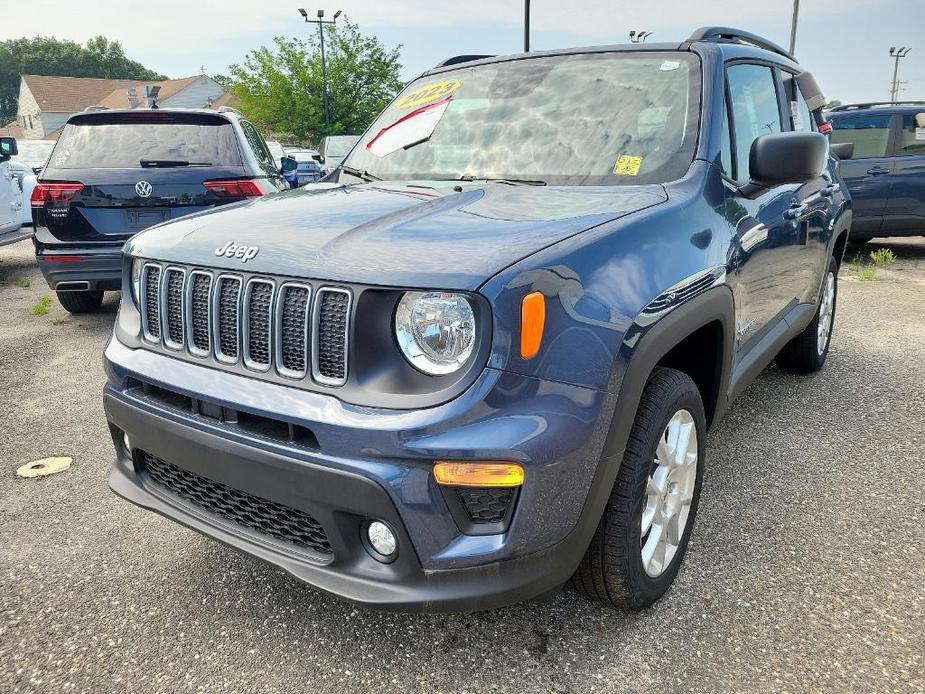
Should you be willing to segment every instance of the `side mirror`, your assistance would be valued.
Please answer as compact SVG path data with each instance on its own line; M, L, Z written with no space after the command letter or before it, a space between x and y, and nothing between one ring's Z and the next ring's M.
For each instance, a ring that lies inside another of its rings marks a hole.
M297 170L298 166L298 162L294 158L285 156L281 158L281 173L288 173Z
M749 160L750 185L766 188L786 183L805 183L819 175L824 169L827 157L829 144L827 138L819 133L795 132L785 132L760 136L751 145Z
M853 157L854 149L854 143L848 142L838 143L830 144L830 151L834 154L841 160L851 159Z
M16 139L12 137L2 136L4 137L0 137L0 158L5 159L14 156L18 154L18 149Z

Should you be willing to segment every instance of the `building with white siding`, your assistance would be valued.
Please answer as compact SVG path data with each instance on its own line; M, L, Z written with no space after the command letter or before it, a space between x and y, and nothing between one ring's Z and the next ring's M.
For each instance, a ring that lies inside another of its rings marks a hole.
M21 75L17 120L4 128L21 132L22 139L56 139L63 125L71 115L92 106L111 108L135 108L150 106L145 96L147 86L160 86L157 102L161 108L211 108L228 101L229 97L218 83L206 75L156 82L33 75Z

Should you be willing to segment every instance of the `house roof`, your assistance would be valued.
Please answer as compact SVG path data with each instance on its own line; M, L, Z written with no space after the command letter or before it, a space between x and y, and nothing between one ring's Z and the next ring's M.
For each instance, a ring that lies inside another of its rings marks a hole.
M220 108L223 106L236 107L239 101L231 92L225 92L224 94L212 102L211 108L216 109Z
M102 99L119 89L123 90L132 85L142 85L146 82L127 80L31 75L21 75L23 79L42 111L73 113L97 104Z
M161 86L157 99L160 103L176 94L200 79L202 75L191 76L191 77L153 82L141 82L135 83L136 87L151 85ZM131 108L126 90L130 85L115 89L93 105L101 106L114 109L123 108ZM137 97L140 105L145 103L143 89L138 89Z
M24 139L22 128L18 121L13 120L0 128L0 136L9 137L14 137L18 139Z

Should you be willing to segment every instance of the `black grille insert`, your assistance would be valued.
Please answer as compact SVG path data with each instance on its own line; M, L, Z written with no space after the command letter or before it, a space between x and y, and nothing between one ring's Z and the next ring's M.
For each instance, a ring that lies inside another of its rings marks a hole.
M237 360L238 356L239 314L239 303L241 284L239 279L231 277L221 277L219 281L218 314L218 350L223 357L232 360Z
M321 289L317 301L316 331L317 369L316 378L329 383L343 383L346 379L347 322L351 296L345 290Z
M160 339L160 305L159 300L160 278L160 267L149 265L144 268L145 329L147 334L150 338Z
M280 313L279 346L279 364L282 374L301 378L306 372L308 336L308 311L310 295L310 289L305 286L285 285L282 289Z
M204 510L245 527L284 542L329 556L333 553L325 532L318 521L305 512L264 499L195 474L142 451L137 451L136 464L159 486Z
M190 300L190 336L192 349L202 355L209 354L211 342L209 327L211 276L201 272L194 272L191 277Z
M247 332L247 360L248 366L264 369L268 368L270 364L270 353L273 299L273 285L269 282L261 280L253 280L248 284L247 301L247 318L245 324Z
M185 279L185 272L179 269L169 268L166 272L166 298L165 303L166 321L165 326L166 330L165 342L176 348L182 347L184 342L183 309L183 295Z

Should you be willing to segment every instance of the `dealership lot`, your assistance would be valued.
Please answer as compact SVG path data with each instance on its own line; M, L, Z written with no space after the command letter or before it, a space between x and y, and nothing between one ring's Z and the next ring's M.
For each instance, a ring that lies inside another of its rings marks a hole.
M568 590L547 603L523 605L483 614L448 616L396 615L370 612L330 598L273 569L114 497L106 485L106 472L113 456L100 401L103 376L100 358L117 306L117 296L107 295L102 313L77 318L52 303L46 316L32 313L47 293L28 241L0 249L0 422L0 689L7 691L441 691L576 692L610 690L733 689L920 690L925 687L925 561L925 507L921 499L925 396L925 241L918 239L885 242L899 260L863 283L851 267L843 274L833 347L826 368L811 378L793 377L771 367L746 393L711 434L700 516L678 585L648 613L627 615L595 607ZM43 480L18 479L14 470L31 460L57 454L73 456L72 468Z

